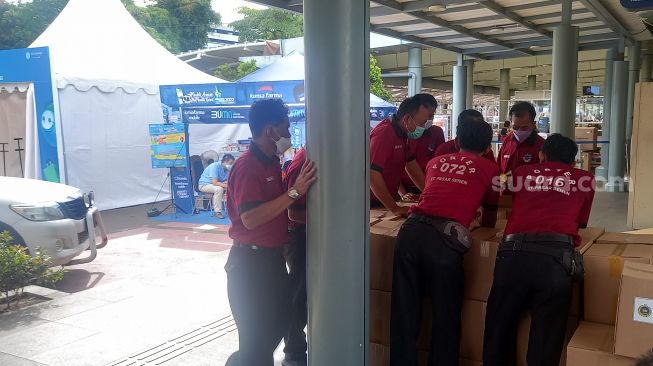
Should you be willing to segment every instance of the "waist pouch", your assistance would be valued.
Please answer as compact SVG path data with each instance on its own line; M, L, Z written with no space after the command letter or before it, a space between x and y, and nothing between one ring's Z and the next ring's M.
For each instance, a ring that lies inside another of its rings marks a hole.
M548 255L554 258L557 262L561 264L566 273L571 276L573 280L578 281L582 280L584 276L584 264L582 255L574 249L573 244L556 241L542 241L540 242L530 241L526 238L522 241L509 236L507 241L502 242L498 250L499 252L512 251L520 251L536 253Z
M411 214L407 220L411 222L417 222L429 225L439 232L443 236L445 244L452 249L460 254L464 254L470 249L472 241L472 237L468 228L458 222L448 219L439 217L416 214Z

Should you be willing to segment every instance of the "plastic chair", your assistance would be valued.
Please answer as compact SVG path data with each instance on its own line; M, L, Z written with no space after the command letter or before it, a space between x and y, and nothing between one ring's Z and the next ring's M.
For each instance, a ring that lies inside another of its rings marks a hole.
M213 194L200 191L199 186L199 180L204 170L202 159L198 155L194 155L190 157L191 171L191 175L193 186L195 199L193 212L197 213L204 210L208 210L213 211L213 207L212 202Z

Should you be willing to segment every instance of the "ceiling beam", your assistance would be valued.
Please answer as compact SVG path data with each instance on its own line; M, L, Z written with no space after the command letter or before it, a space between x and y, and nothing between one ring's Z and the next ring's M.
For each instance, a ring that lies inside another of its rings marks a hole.
M451 46L433 41L429 41L415 36L406 35L400 32L394 31L389 29L379 28L371 24L370 30L374 32L379 33L393 37L402 39L426 46L438 48L460 54L462 50L456 47ZM483 55L471 54L468 56L480 59L486 59Z
M414 19L412 20L408 20L393 22L376 24L372 23L370 24L381 28L390 28L404 26L420 24L423 24L423 21L418 19Z
M506 10L513 12L524 10L529 10L543 7L556 5L560 5L560 1L559 0L557 1L543 1L535 3L530 3L518 5L513 6L505 7Z
M422 11L410 14L418 18L439 26L448 28L464 35L472 37L494 44L506 47L507 48L512 48L510 44L489 36L484 35L476 31L467 29L467 28L461 26L453 25L449 22L445 20L428 14ZM392 0L374 0L375 3L394 9L398 11L402 11L402 4ZM518 51L525 55L532 56L533 52L522 50Z
M447 28L439 27L437 28L433 28L425 29L415 30L404 32L404 34L411 35L417 35L434 33L438 33L451 32L451 30Z
M552 39L553 35L552 32L540 27L532 22L528 19L521 17L512 11L505 8L501 6L492 0L482 1L480 4L499 15L503 14L507 18L522 26L546 37Z
M598 0L580 0L582 4L594 14L598 18L614 31L629 40L633 41L632 35L621 23L612 13L610 10L606 9L604 5Z

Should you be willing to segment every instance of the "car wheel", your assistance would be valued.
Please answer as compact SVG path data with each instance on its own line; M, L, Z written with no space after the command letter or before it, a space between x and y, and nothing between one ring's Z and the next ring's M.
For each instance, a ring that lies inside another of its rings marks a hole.
M21 235L16 232L14 228L7 224L3 222L0 222L0 232L2 232L7 231L11 236L13 240L13 244L19 245L25 247L26 247L26 244L24 240Z

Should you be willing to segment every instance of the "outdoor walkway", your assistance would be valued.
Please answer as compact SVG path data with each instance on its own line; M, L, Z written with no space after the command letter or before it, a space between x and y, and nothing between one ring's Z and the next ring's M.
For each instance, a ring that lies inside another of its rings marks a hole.
M110 234L110 242L92 263L69 267L67 275L57 288L60 292L47 291L41 294L55 299L0 316L0 366L44 365L52 366L155 365L196 366L222 366L230 354L237 349L237 337L226 294L226 275L223 269L231 243L225 226L151 221L144 215L148 207L141 206L104 212L103 217ZM626 231L627 194L599 194L597 198L589 225L604 226L613 231ZM282 353L278 350L275 358L280 361Z

